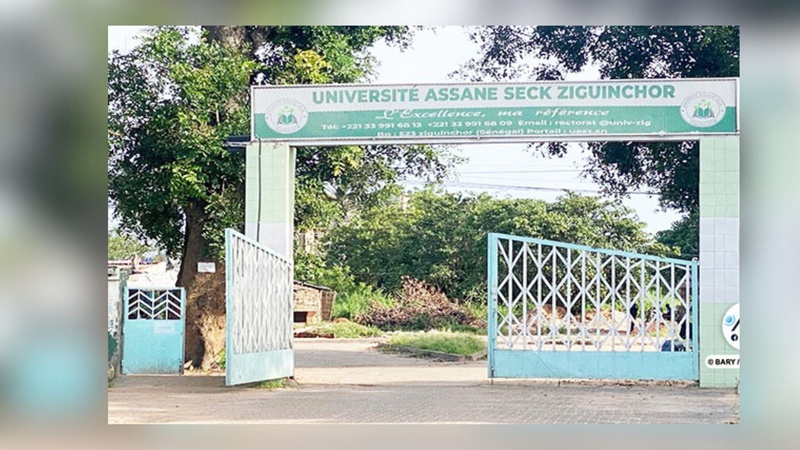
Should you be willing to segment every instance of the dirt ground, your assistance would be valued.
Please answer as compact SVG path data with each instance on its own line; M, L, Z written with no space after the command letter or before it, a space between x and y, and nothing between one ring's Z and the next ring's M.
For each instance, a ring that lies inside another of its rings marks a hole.
M686 383L629 383L496 380L492 384L487 378L486 361L440 362L405 355L382 353L377 348L380 339L295 339L296 359L295 382L292 387L274 390L245 386L225 387L223 373L189 372L183 376L120 376L108 389L108 421L112 424L139 423L560 423L734 423L738 421L739 398L734 390L702 389Z

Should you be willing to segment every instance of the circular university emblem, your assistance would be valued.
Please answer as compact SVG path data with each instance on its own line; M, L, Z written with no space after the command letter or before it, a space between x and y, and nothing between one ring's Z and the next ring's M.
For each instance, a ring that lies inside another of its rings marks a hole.
M735 349L739 350L739 304L737 303L729 308L722 320L722 332L727 342Z
M301 102L291 99L281 99L272 103L267 109L265 116L265 120L268 126L275 131L282 134L291 134L301 129L306 125L308 118L308 111Z
M681 115L686 122L697 127L709 127L718 123L723 117L726 111L726 107L722 99L718 96L712 93L706 92L698 92L687 97L681 105Z

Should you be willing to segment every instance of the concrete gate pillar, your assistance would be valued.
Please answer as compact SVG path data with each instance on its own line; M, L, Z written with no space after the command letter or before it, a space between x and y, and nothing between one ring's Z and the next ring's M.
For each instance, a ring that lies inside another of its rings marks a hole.
M709 358L717 356L739 357L739 349L733 347L723 332L723 321L729 308L739 303L740 256L739 247L740 202L739 179L739 136L718 137L700 139L700 182L699 277L699 345L700 350L699 373L701 387L735 387L739 380L739 369L716 364Z
M255 240L288 259L293 261L295 155L297 150L285 143L265 143L255 142L248 145L246 151L245 236Z

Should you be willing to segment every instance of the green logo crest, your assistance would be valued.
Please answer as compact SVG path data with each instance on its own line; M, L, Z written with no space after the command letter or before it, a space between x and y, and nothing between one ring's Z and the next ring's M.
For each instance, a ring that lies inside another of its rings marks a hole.
M282 125L287 125L296 124L297 122L294 109L288 106L287 106L281 110L278 115L276 122Z
M704 99L696 104L694 108L693 117L698 118L706 119L715 117L713 112L711 103L707 100Z

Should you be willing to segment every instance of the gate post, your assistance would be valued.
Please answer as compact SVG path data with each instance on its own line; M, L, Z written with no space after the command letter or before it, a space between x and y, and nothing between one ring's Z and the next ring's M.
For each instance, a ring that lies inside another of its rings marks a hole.
M245 235L273 250L291 261L293 259L295 158L296 150L285 142L271 143L256 141L249 144L246 149L245 212Z
M739 135L735 136L700 138L700 188L699 251L700 255L699 280L699 332L700 346L699 375L701 387L735 387L739 380L739 369L707 362L717 357L739 358L739 349L728 343L723 333L723 321L729 308L740 303L739 278L740 273L739 252Z
M496 326L497 315L496 311L498 266L497 255L498 255L497 246L498 239L496 233L489 233L487 240L487 345L487 354L488 376L492 380L494 377L494 353L496 345L496 339L497 333Z

